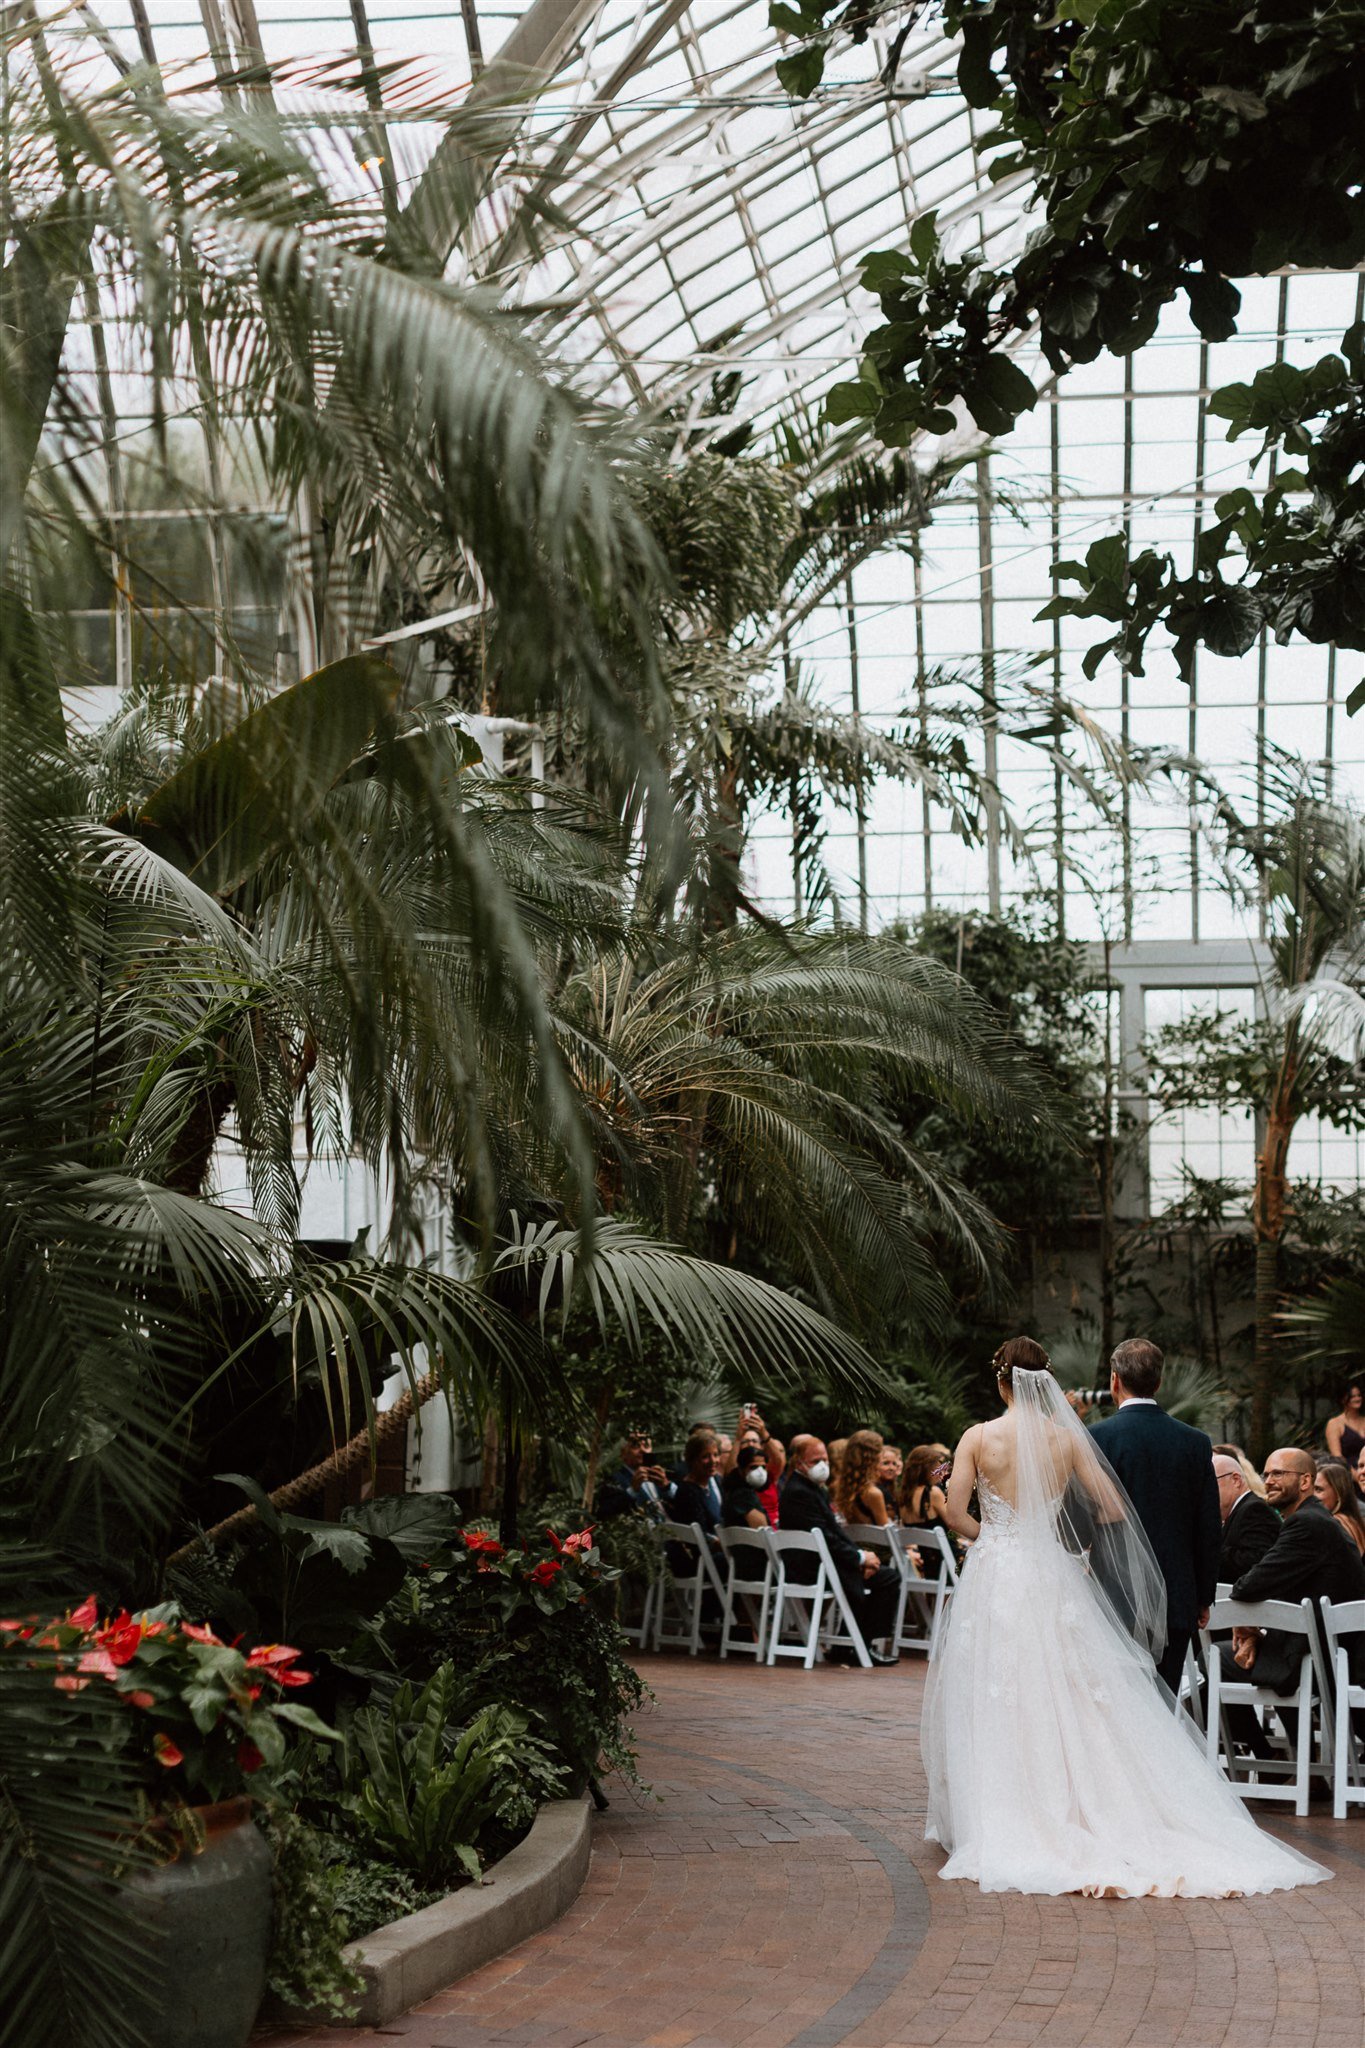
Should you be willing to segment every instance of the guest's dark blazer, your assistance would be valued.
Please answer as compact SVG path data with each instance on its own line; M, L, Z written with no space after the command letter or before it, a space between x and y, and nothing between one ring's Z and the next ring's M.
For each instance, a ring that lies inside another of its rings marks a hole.
M832 1559L841 1578L861 1585L863 1576L860 1552L840 1526L824 1490L802 1473L791 1470L780 1494L779 1529L809 1532L819 1529L824 1536ZM792 1558L788 1565L788 1576L798 1583L815 1578L815 1561Z
M1279 1517L1266 1501L1249 1490L1237 1499L1223 1527L1218 1570L1219 1583L1232 1584L1260 1560L1280 1536L1282 1525Z
M1173 1419L1157 1406L1124 1403L1117 1414L1093 1428L1092 1436L1131 1499L1154 1552L1167 1588L1167 1633L1193 1631L1201 1611L1211 1603L1218 1580L1222 1530L1210 1437Z
M1232 1586L1232 1598L1239 1601L1286 1600L1297 1602L1307 1595L1315 1604L1323 1597L1337 1604L1365 1599L1365 1561L1319 1500L1310 1497L1282 1523L1276 1542ZM1252 1675L1257 1682L1285 1694L1295 1689L1303 1648L1302 1640L1271 1629L1261 1641ZM1347 1640L1348 1660L1352 1683L1365 1682L1365 1634Z
M684 1477L675 1484L665 1504L667 1519L682 1524L699 1523L705 1535L714 1534L718 1520L708 1488Z

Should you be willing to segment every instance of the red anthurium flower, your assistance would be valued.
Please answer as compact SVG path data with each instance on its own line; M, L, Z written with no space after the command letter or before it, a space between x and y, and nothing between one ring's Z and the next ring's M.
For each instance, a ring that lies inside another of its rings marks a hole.
M153 1739L153 1747L157 1760L163 1767L173 1768L183 1762L183 1753L164 1733L158 1732Z
M142 1625L134 1620L125 1610L96 1635L95 1640L100 1649L106 1652L115 1666L127 1665L136 1654L141 1643L143 1632Z
M156 1705L156 1695L147 1689L137 1689L129 1692L126 1696L132 1704L142 1709L149 1709Z
M54 1679L54 1688L69 1693L76 1693L84 1689L90 1682L89 1678L76 1676L72 1674L63 1674Z
M314 1674L295 1667L290 1669L281 1669L272 1674L280 1685L286 1687L295 1687L306 1686L312 1682Z
M472 1551L498 1557L505 1555L504 1547L495 1538L483 1532L462 1532L467 1548Z
M34 1624L27 1624L21 1621L5 1619L0 1621L0 1632L17 1634L21 1640L28 1640L35 1634Z
M183 1635L193 1641L210 1646L222 1646L221 1641L212 1630L207 1627L186 1622L181 1624L180 1631Z
M109 1651L100 1647L82 1653L78 1661L77 1670L82 1673L97 1675L112 1679L116 1676L117 1667Z
M588 1529L571 1535L564 1541L563 1550L569 1553L585 1554L592 1549L592 1528Z
M546 1534L550 1542L557 1553L561 1551L566 1547L553 1529L547 1527Z
M252 1773L262 1766L264 1759L256 1745L248 1739L243 1739L236 1750L236 1762L244 1773Z
M559 1558L542 1560L531 1572L530 1577L532 1583L541 1586L548 1586L563 1568Z
M84 1630L92 1627L98 1622L98 1612L94 1596L90 1595L80 1605L71 1611L69 1619L72 1624Z
M278 1675L279 1668L293 1664L302 1653L297 1649L277 1644L257 1646L249 1652L246 1661L248 1670L270 1670Z

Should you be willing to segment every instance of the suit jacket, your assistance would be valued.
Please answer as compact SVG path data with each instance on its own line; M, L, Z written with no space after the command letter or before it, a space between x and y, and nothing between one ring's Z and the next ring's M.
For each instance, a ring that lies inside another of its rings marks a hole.
M1223 1527L1218 1572L1219 1583L1233 1584L1257 1563L1277 1540L1283 1526L1279 1517L1266 1501L1249 1490L1237 1499Z
M841 1577L863 1582L860 1550L845 1533L835 1516L824 1489L799 1472L790 1471L782 1488L779 1509L779 1529L809 1532L819 1529L824 1536L832 1559ZM790 1577L797 1582L815 1577L815 1561L792 1558L788 1568Z
M1232 1598L1239 1601L1287 1600L1296 1602L1306 1596L1315 1603L1323 1597L1335 1603L1365 1599L1365 1565L1353 1543L1316 1498L1309 1498L1283 1522L1275 1543L1232 1586ZM1285 1694L1295 1689L1303 1647L1302 1640L1271 1629L1262 1640L1251 1675L1257 1682ZM1352 1682L1365 1682L1365 1636L1356 1635L1346 1643Z
M1157 1406L1124 1404L1116 1415L1093 1428L1092 1436L1129 1496L1151 1544L1167 1588L1167 1634L1193 1631L1201 1611L1211 1603L1218 1580L1222 1530L1210 1438L1172 1418Z

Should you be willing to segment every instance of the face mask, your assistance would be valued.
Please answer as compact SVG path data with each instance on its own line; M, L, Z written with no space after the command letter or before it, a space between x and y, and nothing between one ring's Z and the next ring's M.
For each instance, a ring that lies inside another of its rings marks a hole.
M745 1475L748 1485L757 1490L764 1488L768 1482L768 1474L766 1468L761 1465L752 1465L747 1470Z
M828 1481L830 1474L830 1467L827 1460L819 1460L807 1469L807 1477L818 1484L823 1484Z

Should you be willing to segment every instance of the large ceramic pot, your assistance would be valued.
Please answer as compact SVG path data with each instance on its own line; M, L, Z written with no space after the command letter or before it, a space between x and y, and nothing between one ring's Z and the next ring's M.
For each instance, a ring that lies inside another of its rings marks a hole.
M243 1798L196 1809L206 1837L200 1853L134 1875L130 1882L135 1912L154 1938L156 1992L151 2009L138 2015L149 2048L245 2048L264 1993L271 1918L271 1856L267 1844L251 1820L251 1801Z

